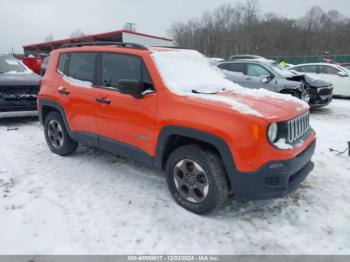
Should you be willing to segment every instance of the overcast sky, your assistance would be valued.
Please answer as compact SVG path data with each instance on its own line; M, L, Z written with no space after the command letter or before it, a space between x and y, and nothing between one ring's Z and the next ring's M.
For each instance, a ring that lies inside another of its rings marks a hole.
M49 35L53 33L54 39L67 38L72 31L79 29L86 34L99 33L121 29L126 22L134 22L138 32L166 36L167 31L172 22L183 21L200 16L206 10L211 10L223 3L235 3L239 0L0 0L0 52L5 53L13 48L17 52L22 52L22 45L41 42ZM264 12L274 12L290 18L303 16L307 9L314 5L318 5L326 10L335 9L350 17L350 0L260 0L260 9Z

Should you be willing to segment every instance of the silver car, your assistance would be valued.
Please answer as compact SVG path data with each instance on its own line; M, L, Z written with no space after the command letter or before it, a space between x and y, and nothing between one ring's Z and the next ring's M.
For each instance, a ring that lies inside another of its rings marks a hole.
M221 63L217 65L223 72L225 74L226 78L244 87L257 89L262 88L275 92L285 94L289 94L299 98L310 104L313 107L318 107L328 105L332 100L332 94L333 88L330 83L320 80L316 80L304 75L291 72L277 64L275 61L263 59L238 60Z

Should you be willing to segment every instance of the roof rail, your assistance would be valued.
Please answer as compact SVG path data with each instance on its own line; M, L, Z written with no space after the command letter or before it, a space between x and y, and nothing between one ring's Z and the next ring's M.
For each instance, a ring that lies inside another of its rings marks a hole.
M121 47L131 48L143 50L148 50L145 46L138 44L134 43L122 42L102 41L96 41L94 42L88 42L70 43L64 44L59 47L60 48L78 47L89 46L105 46L109 45Z
M151 47L158 48L162 48L177 49L191 49L189 48L178 46L153 46Z

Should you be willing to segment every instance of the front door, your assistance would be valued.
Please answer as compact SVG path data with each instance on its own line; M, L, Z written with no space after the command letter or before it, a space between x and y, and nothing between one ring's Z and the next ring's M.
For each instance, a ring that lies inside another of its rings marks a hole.
M326 81L332 83L334 88L333 93L334 95L349 96L350 96L350 79L349 75L339 75L340 69L327 65L320 65L319 68L319 73L318 78Z
M101 53L99 56L100 61L99 76L100 74L99 88L96 88L94 98L97 110L96 115L96 121L99 138L100 146L106 150L131 157L140 161L147 160L147 156L152 156L154 148L154 133L157 104L157 97L150 76L142 58L137 56L114 53ZM118 92L118 81L122 79L125 80L137 80L141 82L144 88L146 94L141 98L137 98Z

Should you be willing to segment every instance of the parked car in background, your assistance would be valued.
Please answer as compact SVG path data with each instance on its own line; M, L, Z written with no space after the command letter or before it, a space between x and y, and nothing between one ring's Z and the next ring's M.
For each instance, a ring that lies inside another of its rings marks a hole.
M328 82L332 83L333 87L334 87L333 94L335 96L350 97L350 70L347 69L339 65L326 63L312 63L308 64L300 64L288 69L297 72L304 73L314 78L321 79Z
M208 58L210 63L213 65L216 65L225 61L225 59L221 58Z
M240 60L221 63L218 66L224 73L228 79L245 87L258 89L259 88L263 88L274 92L291 95L299 98L308 103L312 107L327 106L332 100L332 86L330 83L320 80L315 80L307 76L295 74L280 66L275 61L264 59L256 59L252 60Z
M25 66L22 62L11 55L0 55L0 117L24 116L37 115L37 110L36 101L39 88L40 77Z
M109 42L86 46L64 48L52 51L47 71L41 82L41 87L38 101L40 122L44 125L44 133L48 146L53 153L63 156L69 155L77 149L78 143L88 144L165 171L168 187L175 201L184 208L199 214L205 214L223 205L231 192L236 199L266 199L280 197L296 190L314 167L311 158L315 149L316 138L314 130L309 126L309 107L298 99L261 90L255 92L235 85L226 79L218 69L211 66L207 58L195 50L186 50L166 48L148 48L134 44Z
M49 59L49 56L45 57L40 67L40 75L43 76L44 76L44 75L46 71Z
M247 54L245 55L234 55L230 56L228 60L230 61L237 60L252 59L265 59L264 57L256 55L251 55Z
M41 65L44 59L44 57L35 57L30 56L26 57L21 57L21 61L31 70L35 73L39 75L40 75L40 71Z
M350 70L350 63L345 63L341 64L341 66L349 70Z

